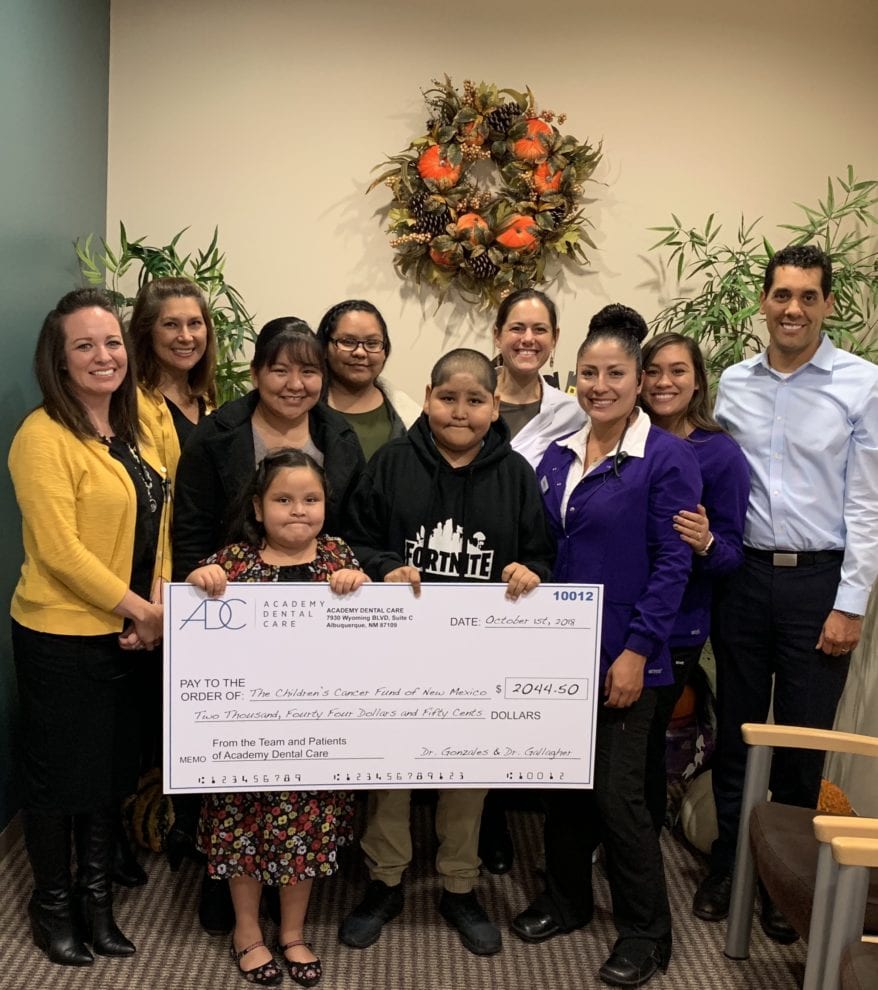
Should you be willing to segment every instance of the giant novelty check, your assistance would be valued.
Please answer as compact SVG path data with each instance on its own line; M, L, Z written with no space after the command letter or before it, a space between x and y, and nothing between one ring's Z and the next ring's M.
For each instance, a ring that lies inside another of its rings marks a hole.
M173 792L450 787L592 787L595 711L599 696L598 666L602 588L598 586L544 584L514 603L504 597L504 585L426 584L416 600L409 585L373 583L348 596L335 596L326 584L230 584L223 599L210 599L186 583L166 587L164 670L165 791Z

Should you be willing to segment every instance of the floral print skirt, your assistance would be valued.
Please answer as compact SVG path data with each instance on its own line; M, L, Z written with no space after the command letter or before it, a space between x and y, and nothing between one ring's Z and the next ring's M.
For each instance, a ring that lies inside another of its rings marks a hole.
M265 884L276 886L308 879L331 876L337 869L337 849L353 839L353 801L351 792L301 791L217 793L204 795L198 833L198 845L208 858L208 871L211 876L227 879L247 875Z

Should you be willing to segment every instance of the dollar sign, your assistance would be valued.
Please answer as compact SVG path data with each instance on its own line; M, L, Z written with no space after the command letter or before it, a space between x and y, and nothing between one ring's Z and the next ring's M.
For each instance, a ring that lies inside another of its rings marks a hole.
M495 693L499 694L502 692L502 688L499 684L495 686Z

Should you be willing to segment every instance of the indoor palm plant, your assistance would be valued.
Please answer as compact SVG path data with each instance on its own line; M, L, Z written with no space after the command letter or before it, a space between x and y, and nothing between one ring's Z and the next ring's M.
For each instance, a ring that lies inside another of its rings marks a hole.
M797 222L778 225L791 233L785 244L773 245L759 230L762 219L747 223L742 217L733 240L719 238L722 230L712 213L701 227L686 227L675 214L672 225L652 228L663 236L651 249L660 254L654 268L659 284L676 277L679 292L657 315L650 325L655 332L677 331L694 337L702 347L713 379L730 365L762 349L764 342L757 323L764 268L777 247L793 244L815 243L830 255L833 263L834 314L826 320L825 329L836 344L873 361L878 357L878 219L875 214L878 203L878 180L859 180L849 165L845 178L827 179L826 195L813 207L795 203L801 215Z
M105 238L98 238L96 248L94 234L75 241L75 249L82 274L89 284L104 287L118 308L120 317L124 318L134 303L134 295L126 295L120 286L132 267L136 273L136 293L146 282L156 278L172 276L184 277L199 285L207 297L217 341L217 396L220 403L250 391L249 366L243 359L244 345L255 340L253 317L246 308L239 292L224 278L225 256L217 247L218 233L216 228L208 248L180 256L177 248L179 240L188 228L178 231L168 244L160 247L145 244L145 236L132 241L128 236L124 224L120 223L119 247L114 251Z

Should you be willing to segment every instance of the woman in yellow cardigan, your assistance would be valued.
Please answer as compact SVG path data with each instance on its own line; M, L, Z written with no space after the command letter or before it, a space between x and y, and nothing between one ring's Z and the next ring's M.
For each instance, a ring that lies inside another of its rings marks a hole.
M9 465L21 514L25 558L11 605L13 649L22 714L21 775L25 840L36 883L29 907L34 942L59 965L89 965L93 953L123 957L136 951L113 920L110 863L119 798L136 785L138 734L132 672L162 637L161 579L169 567L165 504L166 474L151 439L138 422L136 386L122 331L109 299L97 290L83 289L68 293L46 317L38 339L34 365L44 402L24 419L11 445ZM77 876L74 888L71 873L71 832L76 846Z

